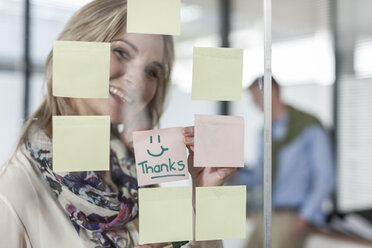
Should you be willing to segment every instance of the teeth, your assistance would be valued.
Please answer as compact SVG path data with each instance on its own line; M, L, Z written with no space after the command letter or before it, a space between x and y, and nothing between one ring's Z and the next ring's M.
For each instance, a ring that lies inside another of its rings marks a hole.
M120 91L115 88L111 87L109 89L110 93L112 93L119 97L121 100L121 101L125 102L132 103L132 99L126 96Z

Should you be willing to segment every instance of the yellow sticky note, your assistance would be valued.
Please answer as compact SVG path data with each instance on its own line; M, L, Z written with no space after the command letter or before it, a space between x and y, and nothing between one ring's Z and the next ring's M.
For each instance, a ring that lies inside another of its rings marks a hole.
M58 172L85 171L98 171L109 170L110 135L110 116L53 116L53 171Z
M192 187L171 187L167 188L139 188L139 234L140 244L166 242L183 241L192 240Z
M194 47L193 56L192 94L192 100L209 100L230 101L241 100L242 90L243 62L243 49L233 48L210 48Z
M246 186L222 186L218 187L196 187L196 241L211 240L241 238L245 238L246 234Z
M53 95L60 97L91 98L108 98L109 92L110 55L110 43L92 42L68 41L55 41L53 49Z
M127 7L127 32L130 33L161 34L166 35L180 35L180 0L128 0Z

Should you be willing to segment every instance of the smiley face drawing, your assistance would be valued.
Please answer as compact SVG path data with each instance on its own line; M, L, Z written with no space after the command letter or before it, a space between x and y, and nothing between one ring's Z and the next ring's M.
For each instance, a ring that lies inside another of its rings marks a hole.
M157 154L155 154L149 151L151 150L147 149L147 153L151 156L155 157L159 157L163 155L166 150L167 152L168 148L164 148L161 144L160 149L161 147L161 152ZM153 141L153 137L151 136L150 136L150 142L152 145ZM158 143L160 143L160 135L158 135Z

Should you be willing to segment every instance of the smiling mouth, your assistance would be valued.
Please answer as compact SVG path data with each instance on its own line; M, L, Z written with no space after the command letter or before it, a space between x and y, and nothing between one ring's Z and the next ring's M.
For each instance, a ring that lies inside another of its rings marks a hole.
M109 88L109 92L117 97L123 102L132 103L133 101L134 100L129 97L123 94L122 92L115 88L110 86Z
M159 156L163 155L164 152L168 150L168 148L163 148L165 147L161 146L160 147L162 151L158 154L154 154L149 151L149 149L147 149L147 153L151 156L155 157L159 157Z

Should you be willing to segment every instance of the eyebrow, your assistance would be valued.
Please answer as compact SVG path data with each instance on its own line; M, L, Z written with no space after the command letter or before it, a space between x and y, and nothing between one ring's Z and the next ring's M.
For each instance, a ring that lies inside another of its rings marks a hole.
M139 52L138 48L132 43L128 41L122 39L119 39L115 40L112 41L120 41L125 43L130 46L134 51L135 49L135 52Z

